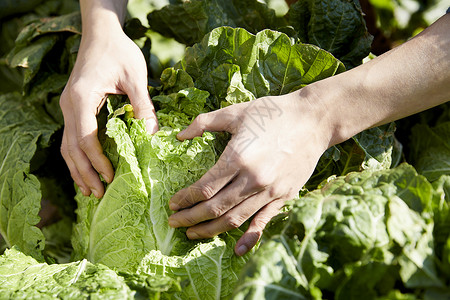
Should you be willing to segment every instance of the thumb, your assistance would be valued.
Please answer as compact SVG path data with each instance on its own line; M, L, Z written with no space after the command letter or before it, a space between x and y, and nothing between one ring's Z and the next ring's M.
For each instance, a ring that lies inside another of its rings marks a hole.
M200 136L206 131L215 131L217 132L224 131L228 132L232 134L234 133L235 124L238 119L238 111L235 109L240 105L234 105L211 112L198 115L190 125L185 129L179 133L178 132L177 138L181 140L190 139L195 137Z
M146 129L152 134L158 131L158 123L154 107L150 98L147 88L146 84L142 84L139 86L135 86L128 88L124 91L130 99L131 104L135 113L135 117L138 119L146 119Z

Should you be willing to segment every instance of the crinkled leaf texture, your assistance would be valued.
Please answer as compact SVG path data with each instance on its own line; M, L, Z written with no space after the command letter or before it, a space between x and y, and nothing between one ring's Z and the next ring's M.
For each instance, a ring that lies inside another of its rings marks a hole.
M185 70L193 79L197 88L208 91L212 95L214 109L219 108L222 101L226 105L248 101L264 96L285 94L296 90L308 84L331 76L345 70L344 65L329 53L313 45L301 44L293 44L291 40L285 33L269 30L264 30L254 35L241 28L221 27L215 29L204 37L202 41L187 49L184 57L176 67Z
M44 247L44 237L41 231L35 226L39 221L38 213L40 209L41 193L39 179L30 173L30 163L37 150L48 147L52 135L60 127L47 114L44 109L35 103L30 102L18 94L5 94L0 96L0 137L2 141L0 148L0 232L9 247L16 245L26 253L38 259L42 258L41 252Z
M10 51L6 57L6 61L11 68L19 67L24 68L23 90L30 94L48 92L52 92L56 89L61 92L73 66L75 55L71 45L74 41L79 43L81 32L81 16L79 11L64 15L50 18L43 18L32 23L22 29L16 39L14 48ZM57 75L61 76L65 75L65 79L54 80ZM74 46L78 50L78 44ZM53 77L49 81L48 77ZM31 91L34 87L35 91Z
M373 37L368 33L359 2L355 0L307 0L305 1L299 1L292 5L288 13L290 23L294 28L302 42L314 44L332 53L337 57L345 64L348 69L361 64L363 58L369 54Z
M444 284L436 270L432 235L433 227L431 204L433 200L434 191L430 183L410 166L405 164L391 170L355 172L345 177L339 177L326 185L295 202L285 226L280 233L262 245L244 269L241 280L235 292L235 299L276 299L294 297L301 299L321 299L323 293L329 297L337 299L348 299L375 298L384 295L396 285L408 288L427 289L444 289Z
M239 27L244 28L249 31L255 33L264 29L269 28L276 29L278 21L275 15L275 11L267 7L267 5L256 0L233 0L229 1L207 0L194 0L185 2L178 4L173 4L166 6L159 10L152 11L148 16L149 25L152 30L156 31L165 36L172 37L178 41L189 46L202 40L203 36L215 28L222 26Z
M134 293L125 283L123 278L119 276L115 272L103 265L98 264L94 265L86 260L64 264L52 264L40 263L31 257L24 254L14 247L5 251L4 255L0 256L0 298L5 299L134 299Z
M432 127L426 124L418 124L413 127L411 139L411 161L420 173L432 181L439 179L443 175L450 175L450 121L446 121L438 124Z
M134 120L131 106L127 104L113 111L110 104L111 113L106 132L109 137L102 145L115 170L115 177L112 183L108 184L104 197L100 200L84 196L79 192L76 198L78 205L78 219L74 229L72 240L75 252L75 259L87 258L91 262L104 264L116 270L156 276L168 276L175 279L181 278L183 289L174 295L183 299L216 299L225 298L230 295L238 277L237 275L246 261L246 257L237 257L234 253L234 245L242 232L238 230L223 234L213 239L198 241L188 240L183 229L173 229L168 224L168 218L172 212L168 207L169 200L174 193L198 180L216 162L216 153L213 146L214 138L213 134L205 132L203 136L181 142L176 139L176 135L184 125L202 110L208 93L192 87L169 94L166 99L160 96L160 109L158 113L162 128L152 136L146 131L144 120Z
M307 182L306 187L311 190L314 189L331 176L341 176L353 172L368 170L377 171L375 170L389 169L396 162L393 162L394 148L396 142L394 137L395 127L394 123L388 124L366 130L356 135L349 140L328 149L320 159L313 174Z

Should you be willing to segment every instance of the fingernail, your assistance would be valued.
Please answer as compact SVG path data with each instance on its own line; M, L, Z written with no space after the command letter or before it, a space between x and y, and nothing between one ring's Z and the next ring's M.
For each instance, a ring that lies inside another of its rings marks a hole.
M241 256L245 254L245 252L246 254L248 250L247 246L243 245L239 246L236 250L236 254L239 256Z
M112 181L111 178L104 173L101 173L101 175L106 182L109 183Z
M101 199L101 194L95 189L91 189L93 194L94 194L95 197L99 199L100 197Z
M155 119L151 118L147 119L146 120L146 127L147 131L148 131L152 134L156 133L158 130L158 124Z
M176 228L180 227L180 223L177 221L170 218L169 217L168 223L170 227Z
M86 189L80 186L79 187L79 188L84 196L88 196L89 195L86 190Z
M170 202L169 204L169 208L174 211L178 211L180 209L179 205L178 205L174 203Z
M186 132L186 129L185 129L181 131L177 134L177 138L181 138L179 139L183 138Z
M189 239L198 239L200 238L198 234L196 232L190 231L186 233L188 234L187 235Z

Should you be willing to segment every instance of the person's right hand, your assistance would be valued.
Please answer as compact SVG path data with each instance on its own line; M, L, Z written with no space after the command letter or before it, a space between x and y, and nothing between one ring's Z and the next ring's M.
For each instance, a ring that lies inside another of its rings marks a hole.
M98 199L104 195L104 187L98 175L100 173L107 182L111 182L114 176L112 165L105 155L97 137L97 121L96 117L105 101L108 94L127 94L134 109L135 117L139 119L146 118L148 132L153 133L159 129L154 109L147 88L147 72L146 63L142 53L135 43L127 37L119 26L115 28L108 28L102 32L83 34L82 40L75 65L67 84L60 98L60 104L63 114L65 124L61 148L62 155L67 164L73 179L84 195L88 196L92 192Z

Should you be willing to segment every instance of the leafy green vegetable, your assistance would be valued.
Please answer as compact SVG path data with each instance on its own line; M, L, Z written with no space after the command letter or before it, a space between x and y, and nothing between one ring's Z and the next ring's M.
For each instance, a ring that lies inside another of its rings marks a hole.
M439 260L438 267L442 275L447 278L447 285L450 284L450 175L444 175L432 184L436 190L435 199L433 202L434 223L433 237L434 235L434 243L438 260Z
M202 37L214 29L223 26L229 26L235 28L242 28L254 34L265 29L270 29L283 31L296 38L300 38L301 42L313 44L330 52L338 58L349 68L361 64L363 58L369 54L372 40L372 36L368 33L359 2L355 1L329 0L325 1L307 0L294 3L284 18L277 18L274 11L266 5L255 0L235 1L195 0L173 5L169 5L150 13L148 17L150 28L165 36L174 38L178 41L189 46L201 41Z
M288 13L289 17L290 23L294 28L302 42L315 44L321 48L330 52L338 58L349 68L359 65L364 57L368 55L373 38L368 32L363 17L363 13L358 1L328 0L324 1L318 0L309 0L305 1L299 1L292 5Z
M293 44L286 34L270 30L264 30L254 35L243 29L234 29L230 27L220 27L205 36L201 42L187 49L184 58L175 67L186 71L194 80L196 87L210 92L213 99L212 104L215 110L220 107L221 102L227 102L231 104L248 101L261 97L271 95L282 95L298 89L308 84L325 78L345 70L344 65L327 52L322 50L315 46L303 44Z
M51 18L42 19L26 26L19 34L16 40L15 46L6 57L7 61L12 68L22 67L24 70L23 88L28 93L33 85L42 85L48 77L55 76L55 73L59 75L66 75L66 81L73 65L81 33L81 19L79 11L73 13ZM65 84L56 86L62 90ZM75 34L75 39L71 35L67 35L67 33ZM55 85L50 85L50 89L55 89ZM73 46L77 47L74 52Z
M432 181L439 179L441 175L450 175L450 121L447 121L432 127L426 124L418 124L414 126L412 130L411 144L411 161L420 173Z
M200 42L203 36L215 28L222 26L241 27L253 33L260 31L267 28L276 28L277 19L273 10L256 0L236 0L228 1L206 0L195 0L166 6L158 10L151 12L148 16L149 25L151 29L165 36L172 37L182 43L190 46L195 43Z
M412 160L419 171L434 181L432 185L408 166L382 171L397 164L401 151L394 137L395 126L391 124L368 130L328 150L321 159L306 188L324 187L290 203L291 211L277 217L265 234L265 243L256 253L239 281L239 273L249 257L237 257L232 250L243 231L235 230L201 242L188 240L183 229L173 229L168 226L168 200L177 191L195 181L214 164L226 141L220 134L207 133L191 141L178 142L175 135L201 113L265 96L284 94L343 71L358 64L368 52L370 41L357 1L302 1L292 6L284 21L260 1L165 0L131 1L142 22L146 7L159 8L166 4L170 5L152 13L149 18L151 29L166 33L187 44L199 43L188 49L178 65L162 72L161 78L150 71L150 93L156 109L161 130L153 136L146 132L143 120L134 120L132 108L119 97L110 97L110 118L99 116L99 138L115 169L116 178L107 186L103 200L76 194L76 221L74 225L73 187L64 183L69 176L64 165L57 161L61 135L57 130L64 121L57 102L74 64L80 41L80 14L75 12L74 1L44 0L25 15L2 20L0 57L9 51L8 62L23 69L14 73L0 59L1 73L9 77L0 88L9 84L14 91L21 83L21 73L25 74L24 95L14 94L0 95L0 133L4 143L0 150L3 166L0 170L0 232L0 251L16 244L23 252L13 248L0 257L0 298L64 298L207 299L232 298L237 283L235 298L420 299L447 299L450 293L450 211L449 207L450 181L444 167L450 157L447 145L449 109L438 118L433 112L420 120L428 125L413 130ZM143 50L150 67L157 59L149 54L151 43L160 42L147 32L146 24L133 20L126 23L126 32L132 39L145 38ZM40 230L36 225L42 198L58 205L61 220ZM335 176L365 170L332 180Z
M352 173L345 177L339 177L327 184L320 190L315 191L295 202L285 226L280 233L262 245L246 266L235 294L236 300L250 297L272 299L294 296L301 299L319 299L323 296L339 299L358 299L363 296L372 299L385 295L397 285L423 292L429 289L438 290L445 293L448 289L436 269L432 235L433 227L432 211L431 207L435 192L430 183L423 177L418 175L411 166L404 164L394 169L374 172L370 171Z
M56 298L63 299L87 299L87 298L132 299L134 294L121 278L113 271L102 265L93 265L86 260L65 264L51 264L41 263L17 250L16 247L6 251L0 258L0 291L2 299L52 299Z
M14 14L26 12L31 10L35 8L42 0L18 0L20 1L14 0L5 0L0 3L0 19Z
M168 276L172 278L180 278L181 282L182 292L175 294L182 299L228 299L231 295L238 279L240 271L246 262L248 257L239 257L234 254L234 245L242 233L238 230L215 238L208 242L200 243L190 250L185 255L167 256L162 254L161 251L150 251L143 259L137 271L138 274L146 274L151 276L158 275Z
M3 142L0 148L0 184L1 188L0 201L0 232L8 246L17 245L27 253L37 258L42 258L41 251L44 247L44 237L41 231L35 226L39 221L38 213L40 208L41 193L39 181L36 176L30 173L30 163L37 149L48 147L53 133L60 127L46 113L44 109L30 102L24 101L19 94L5 94L0 96L0 118L1 126L0 135Z
M331 176L338 176L345 175L351 172L366 170L378 170L387 169L392 166L396 166L393 160L395 142L394 137L395 127L394 122L383 126L368 129L356 135L351 139L345 142L328 149L320 159L313 174L306 184L307 188L312 190L319 186L321 182Z
M52 258L58 263L67 263L71 261L71 257L73 249L72 247L70 238L72 233L72 221L69 217L64 217L64 218L55 223L49 225L42 228L43 233L45 238L45 243L44 254L47 258Z

